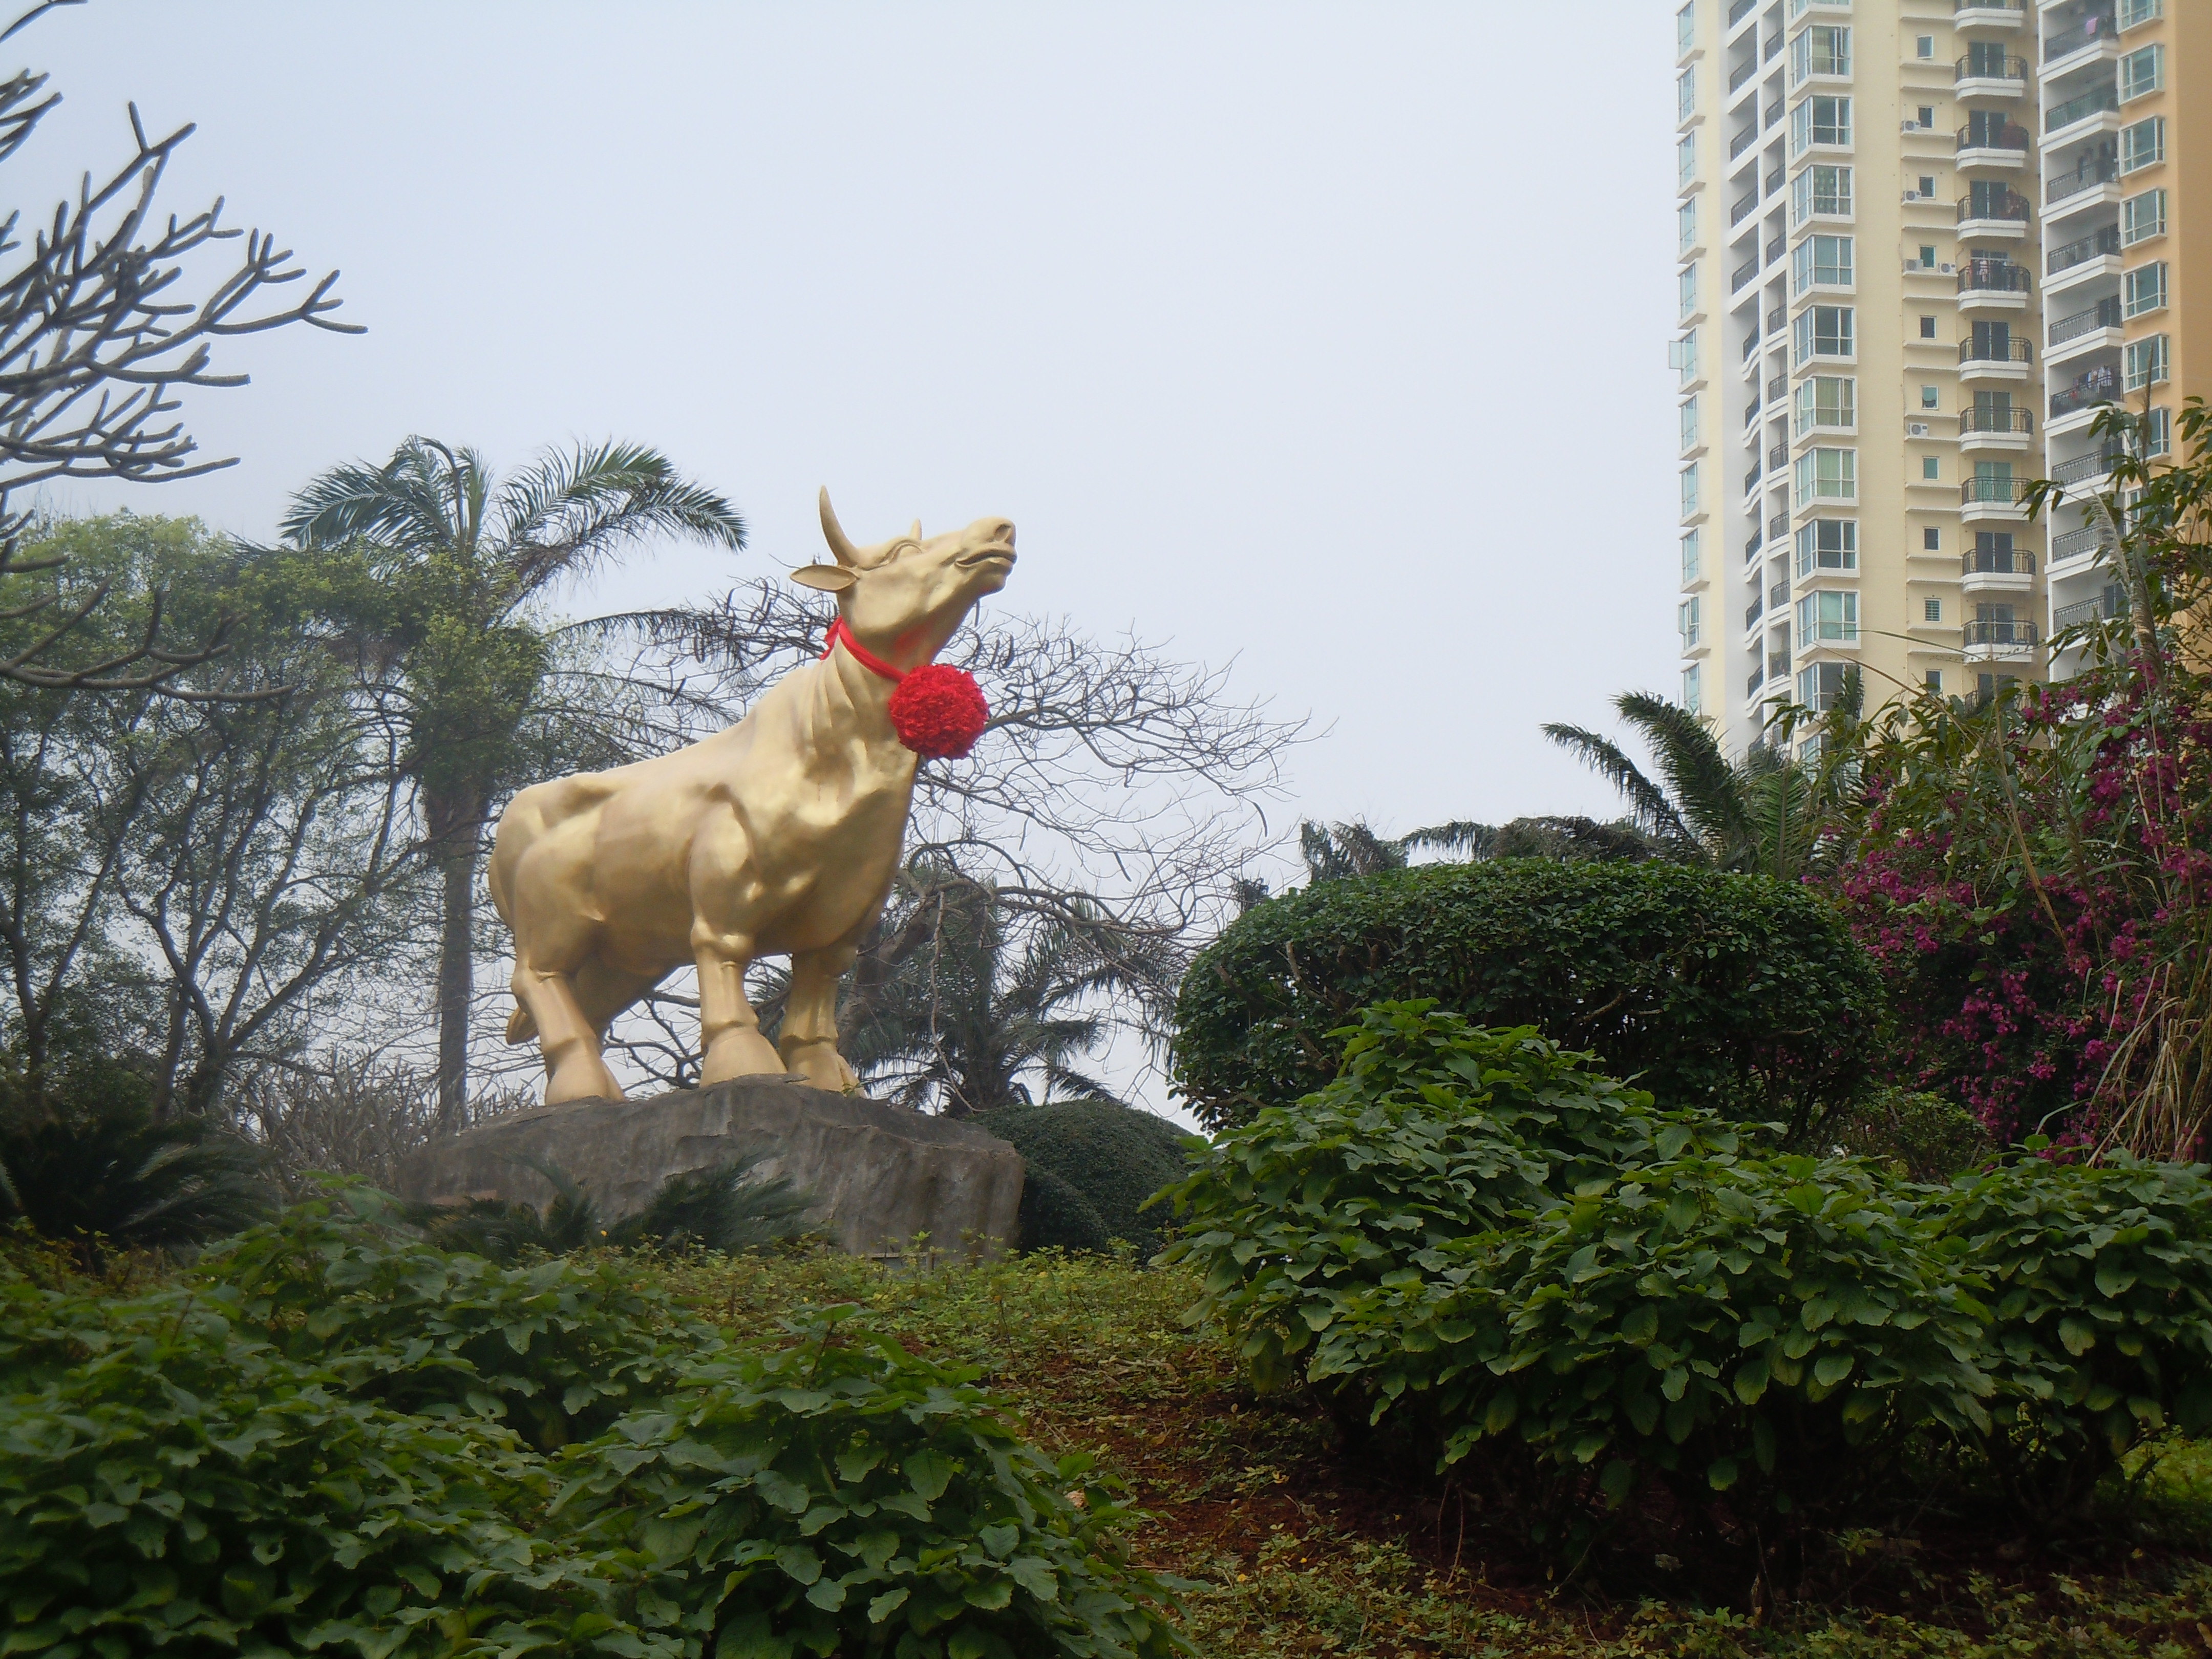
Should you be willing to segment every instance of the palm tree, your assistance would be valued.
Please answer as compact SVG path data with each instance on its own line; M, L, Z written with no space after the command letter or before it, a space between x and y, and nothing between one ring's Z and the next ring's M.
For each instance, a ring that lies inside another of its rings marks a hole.
M640 445L611 442L550 452L498 481L477 452L410 436L382 466L357 462L331 469L296 494L280 527L295 549L331 556L331 605L371 672L395 681L401 693L410 769L418 790L428 854L439 866L441 890L437 990L439 1122L450 1128L465 1115L476 886L484 829L523 756L520 735L552 671L556 633L536 615L533 603L562 580L584 576L657 536L683 535L733 550L744 546L745 526L725 498L681 477L665 458Z
M1616 696L1614 706L1624 720L1645 737L1662 781L1654 781L1613 741L1578 726L1553 722L1542 727L1547 736L1577 755L1614 784L1629 805L1631 823L1653 842L1659 855L1680 862L1793 880L1810 867L1820 848L1822 830L1849 778L1821 760L1808 765L1764 743L1753 744L1740 763L1728 760L1706 722L1673 702L1652 694L1629 692ZM1858 717L1863 693L1856 668L1848 673L1837 707L1822 720L1822 727L1844 730Z
M1077 1067L1107 1039L1113 1023L1092 999L1121 994L1162 1010L1171 1001L1181 964L1170 945L1115 924L1097 908L1078 905L1037 916L1018 914L993 884L934 860L915 862L902 875L878 934L861 959L849 1000L841 1016L844 1053L884 1098L964 1118L1036 1097L1119 1102L1103 1082Z
M1633 825L1625 822L1601 823L1578 816L1518 817L1499 827L1462 820L1421 828L1397 838L1383 838L1360 819L1325 827L1308 820L1300 825L1300 848L1312 881L1339 879L1407 867L1416 851L1437 851L1476 863L1502 858L1537 857L1560 860L1639 860L1652 855L1652 843Z

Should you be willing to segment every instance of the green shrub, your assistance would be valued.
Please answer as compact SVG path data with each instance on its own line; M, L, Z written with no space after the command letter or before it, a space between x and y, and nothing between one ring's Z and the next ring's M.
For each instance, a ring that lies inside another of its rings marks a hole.
M789 1328L799 1344L769 1352L734 1352L695 1373L662 1409L625 1419L611 1436L572 1455L562 1505L611 1512L645 1567L641 1604L714 1654L943 1654L972 1659L1012 1659L1035 1654L1157 1656L1188 1650L1157 1617L1161 1584L1127 1566L1114 1535L1127 1517L1079 1454L1052 1464L1020 1442L971 1369L941 1367L913 1357L891 1339L840 1336L842 1309Z
M981 1127L1022 1152L1031 1180L1040 1170L1073 1188L1097 1214L1106 1240L1133 1242L1146 1255L1159 1248L1159 1213L1143 1211L1148 1199L1186 1172L1185 1132L1166 1119L1115 1102L1074 1100L999 1109L976 1120ZM1069 1237L1031 1237L1025 1221L1023 1242L1027 1249L1055 1243L1079 1249ZM1056 1193L1048 1198L1054 1212L1067 1209ZM1049 1211L1039 1216L1040 1222L1052 1219Z
M1906 1179L1942 1184L1989 1160L1998 1149L1982 1123L1958 1103L1937 1094L1885 1086L1867 1090L1830 1124L1822 1137L1838 1152L1874 1158Z
M1293 1102L1329 1080L1336 1058L1329 1034L1372 1002L1427 997L1486 1027L1532 1026L1568 1049L1592 1051L1610 1073L1627 1078L1670 1107L1701 1105L1759 1121L1783 1120L1793 1141L1806 1138L1861 1085L1881 1001L1875 971L1828 906L1811 892L1766 880L1665 865L1504 860L1470 865L1437 865L1311 885L1248 910L1193 963L1177 1000L1175 1085L1202 1120L1217 1127L1247 1121L1261 1107Z
M2205 1167L2143 1163L2122 1156L2098 1168L2053 1162L2030 1153L1954 1183L1944 1238L1987 1283L1994 1312L1991 1334L2010 1383L1990 1455L2021 1504L2039 1510L2073 1508L2134 1445L2173 1425L2198 1437L2212 1431L2212 1184Z
M1211 1158L1172 1192L1186 1230L1169 1259L1188 1257L1204 1273L1200 1316L1226 1328L1263 1387L1300 1378L1438 1459L1479 1467L1553 1547L1589 1539L1595 1522L1643 1489L1663 1487L1676 1521L1708 1537L1785 1537L1808 1524L1877 1523L1904 1494L1960 1473L1959 1450L1996 1468L2030 1511L2081 1498L2120 1455L2172 1423L2193 1431L2212 1420L2212 1187L2202 1168L2125 1164L2094 1170L2027 1159L1942 1188L1909 1183L1869 1159L1743 1157L1723 1120L1695 1113L1666 1114L1528 1031L1483 1031L1418 1001L1364 1010L1331 1085L1219 1137Z
M1152 1656L1183 1650L1155 1615L1168 1586L1128 1564L1115 1540L1129 1517L1077 1461L1049 1465L1018 1440L1000 1401L956 1373L825 1319L738 1349L635 1284L635 1264L613 1257L557 1259L517 1269L443 1251L379 1224L398 1208L350 1188L246 1234L179 1285L139 1297L86 1295L24 1251L0 1255L1 1579L11 1625L6 1650L105 1659L156 1650L272 1656L311 1650L368 1659L521 1652L665 1659L794 1655Z
M1076 1252L1105 1252L1114 1243L1103 1217L1083 1193L1048 1168L1025 1161L1024 1187L1018 1215L1018 1244L1024 1251L1052 1249Z
M532 1536L532 1518L554 1491L540 1462L494 1423L410 1416L357 1395L341 1370L294 1359L260 1334L234 1288L208 1283L126 1298L40 1291L19 1279L0 1283L0 1372L11 1379L0 1407L0 1451L9 1476L0 1493L0 1574L11 1626L8 1650L61 1659L111 1659L146 1651L292 1653L306 1648L393 1659L447 1654L468 1631L498 1646L553 1644L563 1651L643 1659L673 1649L609 1625L605 1610L615 1590L594 1558Z

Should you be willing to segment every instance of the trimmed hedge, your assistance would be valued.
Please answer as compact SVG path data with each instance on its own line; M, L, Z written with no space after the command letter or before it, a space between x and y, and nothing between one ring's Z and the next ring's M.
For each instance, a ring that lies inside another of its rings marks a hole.
M1790 1141L1803 1141L1862 1086L1882 1004L1879 977L1832 908L1812 892L1763 878L1663 865L1501 860L1472 865L1435 865L1315 884L1254 907L1196 957L1178 995L1173 1081L1200 1119L1216 1128L1247 1122L1264 1106L1287 1103L1325 1085L1335 1073L1336 1031L1366 1006L1392 1000L1429 998L1484 1026L1533 1026L1566 1049L1595 1053L1604 1069L1650 1091L1663 1106L1705 1106L1739 1119L1784 1121Z
M1163 1212L1142 1210L1150 1196L1185 1175L1184 1130L1153 1114L1110 1101L1072 1100L1004 1108L979 1118L981 1127L1018 1147L1029 1167L1022 1217L1023 1248L1102 1249L1112 1242L1129 1241L1147 1255L1159 1248Z

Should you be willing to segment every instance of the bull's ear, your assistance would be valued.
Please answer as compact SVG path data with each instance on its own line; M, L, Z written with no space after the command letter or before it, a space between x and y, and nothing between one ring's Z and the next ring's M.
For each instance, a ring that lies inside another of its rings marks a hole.
M791 572L791 580L805 586L824 592L840 592L851 586L858 579L855 572L836 565L811 564Z

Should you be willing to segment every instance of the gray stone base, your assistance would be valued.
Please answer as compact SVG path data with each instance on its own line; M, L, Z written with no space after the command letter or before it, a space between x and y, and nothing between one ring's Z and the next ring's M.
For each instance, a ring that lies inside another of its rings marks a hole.
M618 1219L643 1211L668 1177L757 1154L762 1176L784 1176L817 1196L813 1223L849 1253L872 1255L904 1254L921 1234L930 1248L979 1256L997 1255L1014 1243L1024 1175L1023 1158L1013 1147L973 1126L779 1078L762 1076L637 1100L590 1099L523 1110L417 1151L404 1162L396 1184L402 1197L422 1200L486 1196L542 1205L551 1198L550 1185L517 1158L557 1164L589 1192L604 1216Z

